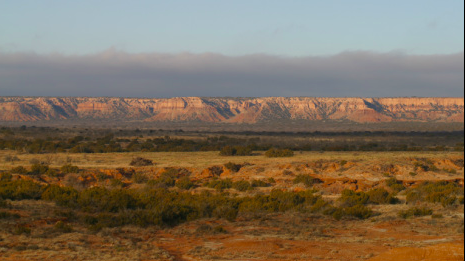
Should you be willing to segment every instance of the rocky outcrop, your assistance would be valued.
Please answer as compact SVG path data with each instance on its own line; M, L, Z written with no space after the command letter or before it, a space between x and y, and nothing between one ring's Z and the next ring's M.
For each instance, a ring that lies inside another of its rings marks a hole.
M222 123L255 123L267 121L288 120L347 120L360 123L377 122L464 122L464 98L322 98L300 97L236 98L218 98L180 97L165 99L126 98L101 98L71 97L65 98L49 97L0 97L0 121L7 122L16 122L39 121L73 119L101 119L153 121L182 122L192 121Z

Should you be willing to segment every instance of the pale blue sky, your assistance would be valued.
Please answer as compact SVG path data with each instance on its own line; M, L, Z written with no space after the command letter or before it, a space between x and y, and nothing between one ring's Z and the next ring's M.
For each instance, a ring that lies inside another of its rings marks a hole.
M203 0L189 1L183 0L163 1L153 0L147 1L93 0L68 1L62 0L0 0L0 52L6 53L21 52L35 52L40 54L59 53L68 55L97 53L113 47L117 50L130 53L177 53L184 52L199 53L210 52L233 56L260 53L289 56L310 56L329 55L358 50L380 52L399 51L408 54L446 54L463 52L464 40L464 0L402 0L386 1L364 0L340 1L332 0L321 1L299 0Z

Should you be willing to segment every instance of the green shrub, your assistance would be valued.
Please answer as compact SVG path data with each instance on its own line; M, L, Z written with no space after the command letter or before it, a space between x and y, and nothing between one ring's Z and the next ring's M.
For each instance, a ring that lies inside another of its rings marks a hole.
M148 181L148 177L143 173L137 172L133 174L132 177L133 182L139 184L146 183Z
M29 172L29 174L38 175L47 173L48 170L49 172L49 166L44 164L33 164L31 167L31 172Z
M174 175L170 172L163 172L159 178L154 180L150 180L148 184L151 185L155 185L163 187L171 187L175 186L176 182L176 179Z
M232 186L232 188L236 189L236 190L244 192L245 191L254 189L253 188L249 181L241 180L243 181L238 181L233 183Z
M432 203L440 203L444 206L449 206L455 204L458 196L463 196L464 192L463 188L459 185L454 182L442 181L436 182L424 182L415 188L412 188L407 191L407 203L414 203L424 201Z
M341 202L341 206L346 207L351 207L357 205L363 205L368 204L369 200L369 196L366 193L362 192L356 192L352 190L346 189L342 191L341 196L337 201Z
M397 193L403 190L405 190L405 186L403 185L401 181L399 181L395 178L394 177L386 180L385 179L385 184L390 188L391 188L393 192Z
M418 208L420 207L414 207L404 211L401 211L398 213L399 217L406 219L406 218L413 217L418 217L422 216L431 215L433 214L433 211L431 209L424 207Z
M140 157L137 157L131 160L133 161L130 162L130 166L142 167L143 166L149 166L153 165L153 161L151 160Z
M67 165L63 165L60 169L61 172L65 174L74 173L78 173L79 171L79 167L69 164L65 164Z
M30 199L40 199L43 191L46 187L39 184L29 180L16 180L12 181L0 181L0 198L7 199L15 200Z
M297 184L301 183L305 185L307 187L312 187L314 185L315 181L315 179L309 175L301 174L297 176L296 176L294 180L293 179L293 184Z
M113 187L120 188L125 184L119 179L113 179L110 181L110 185Z
M219 190L227 189L232 188L233 183L231 179L217 179L210 181L207 185L207 187L212 188Z
M187 177L183 177L177 180L175 186L181 189L188 190L195 187L195 185L191 180L190 178L186 176Z
M365 206L361 205L356 205L351 207L345 208L343 212L345 216L349 216L354 217L361 219L366 219L372 216L373 215L373 211L369 208Z
M28 170L27 172L27 169L22 166L18 166L14 168L10 171L13 173L20 174L27 174Z
M257 180L253 179L251 182L251 186L255 188L256 187L269 187L270 185L270 184L262 180Z
M224 164L225 168L226 168L233 172L238 172L241 168L242 166L240 164L236 164L231 162L227 162L229 163Z
M383 188L378 188L369 191L366 193L369 197L369 202L375 204L394 204L399 202L400 201Z
M268 157L290 157L294 156L294 152L292 150L286 149L278 149L272 148L265 152L265 156Z
M61 187L57 185L49 185L42 194L41 198L45 200L52 201L56 202L57 205L62 206L71 207L75 207L77 202L78 197L78 193L79 194L77 190L71 187Z
M222 206L217 207L213 213L214 216L218 218L222 218L227 220L231 222L235 221L239 212L237 208L232 205L226 205Z
M49 168L45 174L46 175L50 177L57 177L58 174L57 174L56 170L55 170L51 168Z

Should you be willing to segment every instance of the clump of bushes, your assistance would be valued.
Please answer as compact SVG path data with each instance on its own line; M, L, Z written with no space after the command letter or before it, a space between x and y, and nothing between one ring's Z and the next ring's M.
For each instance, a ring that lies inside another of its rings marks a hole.
M394 178L392 178L385 180L386 187L387 185L393 192L397 193L403 190L405 190L405 186L402 183L402 182L393 177Z
M132 224L143 227L152 225L161 226L174 226L181 223L201 218L219 218L234 221L240 213L280 213L288 211L296 211L306 213L319 213L332 216L338 219L343 217L366 218L373 214L372 210L360 203L353 206L335 207L329 202L324 201L321 196L315 195L313 190L293 192L274 190L268 195L260 194L253 196L238 196L227 193L213 193L206 191L196 194L180 190L171 190L164 187L148 186L141 190L125 189L108 189L104 187L95 187L84 189L80 191L70 187L61 187L57 185L42 185L32 181L20 180L14 181L2 180L0 184L0 198L16 200L21 199L41 199L54 202L58 205L78 210L88 214L80 215L76 219L88 225L89 229L97 231L105 227L114 227ZM254 186L249 182L233 182L229 179L213 180L206 185L219 190L243 184L246 189ZM66 232L71 230L65 224L57 224L56 229ZM187 176L177 181L176 186L184 187L180 181L187 181ZM171 183L172 176L163 177L163 174L159 179L168 178Z
M424 182L415 188L412 188L407 191L406 196L407 203L413 203L420 202L424 201L432 203L441 203L444 207L449 206L456 204L461 202L456 198L464 195L464 189L459 185L454 182L442 181L436 182Z
M257 180L253 179L251 182L251 186L255 188L258 187L268 187L271 185L267 182L262 180ZM275 183L275 182L276 181L272 182Z
M248 181L242 180L243 181L238 181L233 183L231 187L239 191L243 192L249 190L253 190L253 186Z
M423 172L430 171L439 171L439 170L434 164L431 160L427 159L421 159L415 162L414 161L414 166L416 171L425 171Z
M369 197L369 202L373 204L394 204L399 203L399 199L397 198L386 190L382 188L376 188L378 189L373 189L369 191L366 193Z
M290 157L294 156L294 152L292 150L286 149L280 149L272 148L265 152L265 156L268 157Z
M160 177L156 179L147 181L147 184L153 186L164 188L174 187L176 183L176 176L169 171L167 172L162 173Z
M22 166L19 166L15 167L12 169L11 170L12 173L21 174L27 174L28 172L28 170Z
M137 172L132 175L132 179L134 183L140 184L144 183L148 181L148 177L143 173L139 172Z
M49 166L44 164L34 164L31 166L31 170L29 174L44 174L49 170Z
M404 211L400 211L398 214L398 216L405 219L411 217L419 217L433 214L433 210L430 209L426 207L412 207L414 208L409 208L409 209Z
M63 165L60 169L61 172L65 174L74 173L78 173L79 171L79 167L69 164L65 164L67 165Z
M332 214L333 218L337 220L339 220L346 216L348 217L352 217L360 219L366 219L372 216L373 215L373 211L369 208L363 205L357 204L359 205L356 205L344 208L336 208Z
M233 172L237 172L241 169L242 165L233 163L231 162L227 162L229 163L224 164L225 168L228 169Z
M316 182L316 180L312 177L309 175L301 174L297 176L296 176L294 180L293 179L293 184L297 184L301 183L305 185L308 188L313 186Z
M149 166L153 165L153 161L152 160L140 157L137 157L131 160L133 161L130 162L130 166L142 167L143 166Z
M387 191L381 188L377 188L379 189L374 189L367 192L356 192L352 190L346 189L342 192L341 196L338 201L340 202L342 206L346 207L350 207L358 205L375 204L395 204L400 201Z
M192 181L189 177L186 176L181 178L176 181L175 186L181 189L188 190L195 187L195 183L193 182Z
M227 189L232 188L233 184L233 182L232 180L228 178L229 179L215 179L211 181L206 184L207 187L212 188L219 190Z

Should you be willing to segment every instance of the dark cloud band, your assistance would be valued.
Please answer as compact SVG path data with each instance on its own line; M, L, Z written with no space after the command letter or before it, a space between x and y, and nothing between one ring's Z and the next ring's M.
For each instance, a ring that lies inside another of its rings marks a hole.
M269 96L308 96L335 97L352 96L375 97L398 96L414 96L463 97L464 75L464 54L414 56L397 53L347 52L332 56L320 57L284 57L264 55L260 54L235 57L231 57L215 54L192 54L188 53L174 54L151 53L147 54L131 54L109 50L98 54L81 56L41 55L20 53L0 54L0 96L99 96L144 97L205 96L237 96L246 97Z

